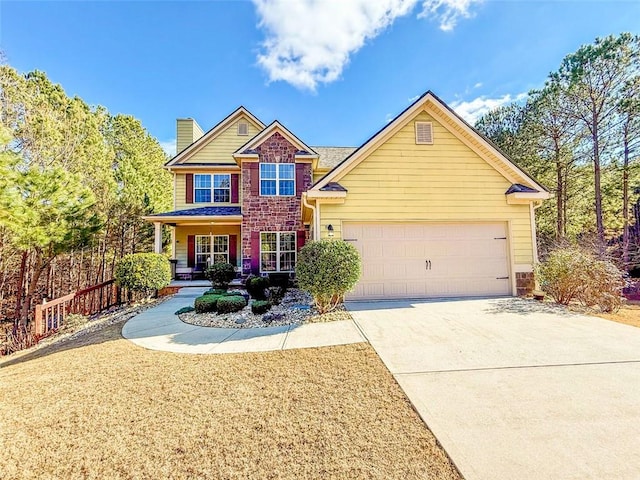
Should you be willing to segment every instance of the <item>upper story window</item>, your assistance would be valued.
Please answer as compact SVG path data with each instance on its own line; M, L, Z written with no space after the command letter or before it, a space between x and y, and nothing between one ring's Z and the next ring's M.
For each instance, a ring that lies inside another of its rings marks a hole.
M194 174L194 203L203 203L229 203L231 195L230 190L230 174Z
M270 163L260 163L260 194L264 196L291 196L295 195L295 164L289 163L282 164Z
M237 129L237 134L240 136L247 136L249 133L248 123L244 122L239 122L237 126L238 130Z

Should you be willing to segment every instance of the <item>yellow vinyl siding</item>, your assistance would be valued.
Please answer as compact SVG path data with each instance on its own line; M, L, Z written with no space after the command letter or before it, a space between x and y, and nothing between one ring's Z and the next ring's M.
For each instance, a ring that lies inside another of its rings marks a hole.
M505 194L511 183L427 113L423 112L417 116L377 149L338 182L349 191L344 204L321 204L321 237L327 237L327 224L333 224L335 237L341 238L342 221L365 222L496 222L500 221L511 222L510 236L513 247L515 264L532 264L533 256L529 205L507 205ZM416 145L414 124L415 120L433 122L434 145Z
M184 162L185 164L194 163L227 163L231 165L237 165L232 155L235 151L260 132L259 128L245 116L239 118L230 125L196 153ZM249 134L245 136L237 134L239 121L248 123L248 130Z
M212 231L210 226L203 225L201 226L177 226L175 231L176 247L175 257L178 261L177 267L187 267L188 239L188 235L237 235L236 257L240 260L241 242L240 226L220 225L214 225Z
M240 206L240 203L186 203L186 173L175 173L175 196L174 200L175 210L180 210L213 206ZM216 170L215 172L199 171L196 173L211 174L217 173L226 174L231 174L232 173L239 174L239 171L235 170L224 171ZM239 180L239 202L242 197L242 182Z

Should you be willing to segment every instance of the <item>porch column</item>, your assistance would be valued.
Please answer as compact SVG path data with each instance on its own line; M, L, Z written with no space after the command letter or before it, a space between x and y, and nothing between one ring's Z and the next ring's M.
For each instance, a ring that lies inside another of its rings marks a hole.
M171 259L176 259L176 227L172 225L170 229L171 239Z
M155 232L154 251L159 254L162 253L162 223L160 222L154 222Z

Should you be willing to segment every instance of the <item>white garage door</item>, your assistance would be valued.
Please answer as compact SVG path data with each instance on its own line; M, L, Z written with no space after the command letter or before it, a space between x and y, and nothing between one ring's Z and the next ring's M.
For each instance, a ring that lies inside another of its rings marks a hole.
M343 228L343 238L353 244L362 255L363 271L361 279L348 299L369 299L506 295L511 294L511 281L509 277L508 244L505 223L487 224L372 224L344 223Z

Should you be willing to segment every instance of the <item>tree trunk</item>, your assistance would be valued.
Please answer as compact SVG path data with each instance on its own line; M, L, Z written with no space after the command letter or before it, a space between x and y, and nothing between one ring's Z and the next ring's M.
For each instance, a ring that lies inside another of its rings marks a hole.
M629 231L629 188L628 184L629 180L629 145L627 128L625 128L623 137L624 147L623 172L623 247L622 256L624 269L629 271L629 242L630 238Z
M24 250L22 253L17 283L16 286L16 305L14 323L17 327L21 319L24 289L24 284L26 268L26 264L28 255L28 251Z
M600 257L603 257L605 252L605 246L602 203L601 180L601 168L599 150L599 143L597 118L594 114L592 140L593 138L593 152L594 174L595 200L596 223L597 229L597 233L598 249Z
M565 189L564 183L563 168L561 160L560 151L559 147L556 142L555 147L556 180L557 183L556 188L557 214L557 228L556 239L559 240L564 238L565 230L565 216L564 199L565 195L564 191Z
M40 252L36 251L35 256L34 265L32 269L32 273L24 298L22 305L22 310L20 316L20 324L22 327L26 327L31 308L32 299L42 273L48 266L48 262L44 263L42 261L42 257Z

